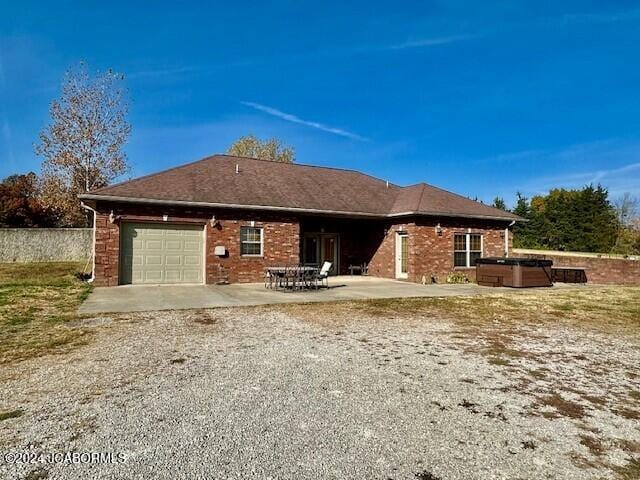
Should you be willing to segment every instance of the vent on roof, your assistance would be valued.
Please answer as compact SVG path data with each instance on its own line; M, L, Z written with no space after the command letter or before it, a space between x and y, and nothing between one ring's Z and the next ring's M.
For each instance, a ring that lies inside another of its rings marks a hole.
M236 163L235 172L236 174L240 173L240 170L239 165L240 164Z
M387 179L386 184L386 188L389 188L389 182Z

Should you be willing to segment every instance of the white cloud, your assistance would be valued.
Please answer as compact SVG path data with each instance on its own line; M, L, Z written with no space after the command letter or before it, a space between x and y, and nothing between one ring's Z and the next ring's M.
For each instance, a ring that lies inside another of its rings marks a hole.
M393 44L370 44L351 46L346 46L339 48L296 53L280 54L268 56L240 59L214 65L189 65L134 71L126 76L130 79L139 79L185 75L190 73L207 74L228 68L244 67L267 64L274 61L295 61L322 58L341 57L371 53L379 53L400 50L434 47L481 37L481 35L464 34L448 36L424 38Z
M455 36L425 38L387 46L387 47L380 48L384 50L397 50L415 48L429 47L443 45L471 39L478 38L480 35L457 35Z
M369 139L343 129L329 126L321 123L302 119L295 115L284 112L274 108L257 103L248 101L242 101L241 104L256 110L263 112L267 114L284 120L293 123L299 124L354 140L363 141L369 141Z
M549 189L558 187L571 188L579 188L587 184L601 184L609 189L611 196L615 197L626 191L633 193L640 193L640 141L615 139L610 139L571 145L557 150L534 150L502 154L483 160L488 163L506 159L516 164L532 166L540 170L547 168L557 173L550 175L530 178L526 183L519 185L517 189L528 195L546 193Z

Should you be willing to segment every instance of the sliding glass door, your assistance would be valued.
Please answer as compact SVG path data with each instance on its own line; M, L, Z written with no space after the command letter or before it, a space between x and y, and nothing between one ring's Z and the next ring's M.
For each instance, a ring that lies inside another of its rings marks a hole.
M332 268L330 272L333 276L339 272L339 235L332 233L305 233L303 239L303 247L302 258L305 265L321 267L325 261L332 262Z

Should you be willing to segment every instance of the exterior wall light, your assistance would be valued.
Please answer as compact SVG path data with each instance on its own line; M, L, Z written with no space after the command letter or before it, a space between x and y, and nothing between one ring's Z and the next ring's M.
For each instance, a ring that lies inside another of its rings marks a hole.
M435 227L435 231L437 235L441 237L442 236L444 231L439 222Z
M121 216L119 215L115 215L113 211L113 209L110 213L108 218L110 223L113 224L117 222L121 219Z

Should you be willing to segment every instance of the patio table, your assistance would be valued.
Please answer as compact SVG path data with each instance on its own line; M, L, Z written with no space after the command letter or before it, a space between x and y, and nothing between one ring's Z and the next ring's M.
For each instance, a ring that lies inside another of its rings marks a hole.
M292 290L297 290L306 287L306 283L303 281L299 281L303 276L305 274L316 274L321 270L317 267L309 266L273 266L265 268L265 272L272 277L276 279L276 283L270 284L269 286L265 285L268 288L272 288L271 285L272 285L277 289L279 281L277 280L285 280L287 287L291 281Z

